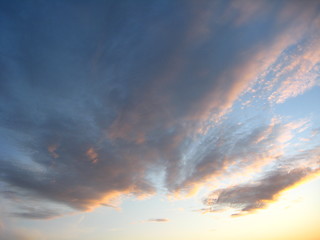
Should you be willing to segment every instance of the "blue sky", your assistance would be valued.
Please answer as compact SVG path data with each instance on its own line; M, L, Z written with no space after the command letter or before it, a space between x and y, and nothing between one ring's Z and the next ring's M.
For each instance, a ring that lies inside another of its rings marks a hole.
M312 227L319 219L311 209L317 209L314 199L319 199L314 190L319 189L320 119L318 103L320 99L320 4L316 1L254 1L249 0L227 1L35 1L0 1L0 236L4 239L154 239L158 237L170 239L211 239L262 239L268 235L256 235L250 227L251 222L267 222L270 216L286 216L285 222L296 214L302 214L292 224L308 221ZM296 236L303 236L307 240L314 240L319 231L310 227L310 236L304 235L307 230L301 227L296 229ZM271 239L293 239L284 225ZM233 236L226 230L248 226L248 234ZM307 206L313 206L304 213L298 209ZM285 212L289 205L292 212Z

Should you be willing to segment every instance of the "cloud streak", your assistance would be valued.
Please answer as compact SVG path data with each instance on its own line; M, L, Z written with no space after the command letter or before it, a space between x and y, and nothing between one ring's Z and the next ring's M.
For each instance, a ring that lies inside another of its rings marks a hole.
M166 218L151 218L153 219L148 219L147 222L158 222L159 223L163 222L167 222L170 220Z

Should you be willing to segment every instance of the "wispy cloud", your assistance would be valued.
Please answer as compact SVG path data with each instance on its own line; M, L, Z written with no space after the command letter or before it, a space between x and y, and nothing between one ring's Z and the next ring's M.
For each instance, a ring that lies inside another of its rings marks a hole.
M287 99L301 94L315 86L320 86L320 83L318 79L320 72L319 68L320 50L320 46L317 40L320 35L315 37L309 42L303 43L295 46L297 49L294 54L288 54L286 57L286 61L279 63L283 66L276 66L275 69L280 69L275 73L275 77L271 84L278 84L279 85L274 87L276 88L270 96L269 101L277 103L283 103ZM269 85L268 88L272 88L272 85Z
M173 188L172 190L178 193L194 193L198 187L206 183L215 184L219 177L224 176L226 179L239 176L248 175L259 171L264 167L273 163L282 162L286 154L287 147L290 146L290 142L298 132L303 131L308 122L306 119L288 123L281 122L279 119L272 119L269 124L261 125L254 127L252 122L234 123L226 121L218 127L210 130L206 135L199 138L195 147L197 151L191 151L187 152L183 159L187 162L180 167L180 174L182 178L177 178L177 181L172 183Z
M159 223L163 222L167 222L170 220L166 218L151 218L153 219L148 219L147 222L161 222Z
M59 214L57 210L45 209L33 207L25 207L21 209L19 210L21 211L12 213L10 214L16 217L18 217L32 219L50 219L61 216L63 214Z

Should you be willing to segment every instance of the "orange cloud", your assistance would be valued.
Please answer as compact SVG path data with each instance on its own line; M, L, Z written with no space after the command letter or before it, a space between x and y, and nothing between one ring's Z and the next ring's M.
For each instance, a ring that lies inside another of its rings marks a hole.
M98 162L98 155L94 149L93 148L89 148L86 152L86 154L89 158L92 163L94 164Z

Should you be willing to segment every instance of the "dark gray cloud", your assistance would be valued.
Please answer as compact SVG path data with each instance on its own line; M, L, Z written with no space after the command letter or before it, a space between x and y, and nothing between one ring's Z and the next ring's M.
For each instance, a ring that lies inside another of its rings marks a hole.
M165 188L172 192L187 189L223 171L227 165L246 158L239 166L246 166L258 160L261 151L268 152L272 147L270 142L278 137L276 126L266 136L266 140L258 141L260 134L264 136L267 126L263 124L249 128L239 126L232 121L210 131L209 137L202 137L199 132L211 117L215 119L224 114L253 79L262 61L259 56L271 57L265 52L271 53L288 28L295 24L296 13L284 16L280 22L282 11L289 3L285 1L277 1L255 6L254 11L248 15L245 8L231 1L203 1L199 3L175 1L80 1L1 1L0 18L0 176L2 195L7 198L10 191L24 194L10 194L18 199L42 199L75 209L85 211L102 204L111 205L113 200L122 195L141 196L156 193L150 174L165 171ZM50 208L35 209L33 204L28 211L14 212L16 216L34 218L55 216ZM307 5L300 14L307 12L311 19L315 14L314 9ZM302 22L308 31L309 18ZM197 141L202 141L198 150ZM192 153L186 154L190 149L194 149Z
M205 204L212 207L212 209L206 209L206 211L216 211L220 208L231 207L240 211L234 215L236 216L248 213L258 209L264 208L276 200L281 192L293 186L312 174L320 171L309 168L297 168L289 171L284 169L281 169L268 173L262 178L256 181L249 183L237 185L222 189L219 189L213 192L208 198L204 200Z

